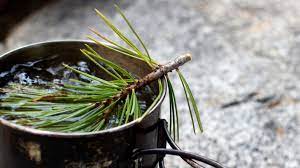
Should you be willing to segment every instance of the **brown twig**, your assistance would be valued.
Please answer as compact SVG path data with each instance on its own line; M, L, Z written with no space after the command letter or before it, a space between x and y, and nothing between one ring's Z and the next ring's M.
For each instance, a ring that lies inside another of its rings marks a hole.
M151 83L152 82L157 80L173 70L177 69L184 64L191 60L191 54L187 53L189 54L185 54L178 57L174 60L164 65L161 65L159 66L153 71L137 81L138 82L133 83L129 85L121 91L122 92L118 94L113 97L102 102L102 104L108 105L115 100L121 99L127 96L133 90L137 90ZM107 118L109 116L110 112L111 111L107 111L105 114L105 118Z

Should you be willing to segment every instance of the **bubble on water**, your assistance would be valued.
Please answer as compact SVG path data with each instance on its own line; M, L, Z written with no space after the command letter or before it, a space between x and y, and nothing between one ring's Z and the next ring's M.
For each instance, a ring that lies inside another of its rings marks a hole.
M143 113L144 112L147 110L147 102L144 100L140 100L138 101L140 106L140 107Z
M61 80L59 79L53 79L53 83L56 84L61 84Z
M47 82L41 79L40 76L36 76L33 78L32 78L25 72L21 72L23 73L19 73L14 76L14 79L18 81L18 83L25 85L31 85L36 84L43 85L47 84Z
M8 71L0 73L0 78L2 78L9 74L9 72Z
M115 127L116 125L117 127L118 121L118 117L115 115L111 115L109 118L109 120L106 126L106 129Z
M28 73L22 72L24 73L20 73L15 75L15 79L18 79L20 84L25 84L32 85L32 79L30 79L28 75L26 74Z
M62 66L57 66L55 67L50 67L46 69L46 71L53 75L57 75L61 70L66 69Z
M81 61L77 63L78 67L78 70L85 72L89 72L90 70L88 66L87 62Z

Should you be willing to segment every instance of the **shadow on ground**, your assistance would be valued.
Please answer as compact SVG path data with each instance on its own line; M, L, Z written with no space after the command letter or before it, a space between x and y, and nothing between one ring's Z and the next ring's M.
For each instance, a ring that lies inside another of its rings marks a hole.
M56 0L28 0L24 1L16 0L0 0L0 23L1 27L0 36L0 41L4 41L14 27L20 22L37 10L54 1Z

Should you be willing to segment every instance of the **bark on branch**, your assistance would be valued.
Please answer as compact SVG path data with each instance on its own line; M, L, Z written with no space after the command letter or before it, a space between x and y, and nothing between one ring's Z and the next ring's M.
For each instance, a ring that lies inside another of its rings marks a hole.
M171 61L164 65L161 65L153 71L137 81L138 82L133 83L129 85L120 93L116 95L110 99L108 99L102 102L103 104L107 105L111 103L113 101L121 98L125 98L128 94L130 94L133 89L136 90L137 90L151 83L152 82L157 80L165 75L170 72L178 68L191 60L192 58L191 54L187 53L176 58L175 60ZM105 113L105 118L107 118L108 117L110 112L108 110L106 114Z

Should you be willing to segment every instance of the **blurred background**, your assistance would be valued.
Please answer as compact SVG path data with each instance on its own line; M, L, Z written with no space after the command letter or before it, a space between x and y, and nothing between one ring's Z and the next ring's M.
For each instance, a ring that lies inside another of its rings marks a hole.
M96 16L92 9L97 8L107 15L125 32L130 32L117 14L113 7L114 2L119 4L143 38L153 56L162 62L186 52L192 53L194 60L181 69L190 83L200 108L205 132L194 136L190 122L189 115L179 80L175 80L175 89L177 93L181 115L181 138L179 144L182 148L214 159L229 167L238 168L242 167L251 168L300 168L300 47L300 1L290 0L179 0L125 0L121 1L99 0L0 0L0 54L17 47L36 42L59 39L85 39L89 32L88 27L98 28L104 35L115 37ZM181 159L168 157L166 166L182 168L188 167ZM166 104L163 108L163 116L167 118L168 108Z

